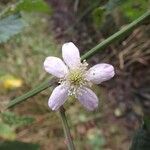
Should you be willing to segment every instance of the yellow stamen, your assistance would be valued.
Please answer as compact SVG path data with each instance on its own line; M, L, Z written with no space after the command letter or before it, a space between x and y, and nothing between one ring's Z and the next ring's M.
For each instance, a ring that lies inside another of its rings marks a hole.
M84 76L81 70L77 69L79 70L74 70L70 71L68 78L68 79L70 83L70 84L74 85L78 85L82 84L84 80Z

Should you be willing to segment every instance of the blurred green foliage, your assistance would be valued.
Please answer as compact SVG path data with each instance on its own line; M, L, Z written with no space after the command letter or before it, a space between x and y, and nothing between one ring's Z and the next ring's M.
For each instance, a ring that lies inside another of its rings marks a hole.
M106 10L102 7L98 7L97 9L96 7L92 13L93 20L96 26L99 27L102 23L105 11Z
M19 127L31 124L34 122L34 118L33 117L25 116L18 116L15 114L11 112L3 112L1 115L2 121L7 124L14 127Z
M131 146L130 150L150 150L150 133L149 133L143 128L142 128L138 129L138 130L134 135L132 142L132 146Z
M15 11L20 11L35 12L46 12L46 13L50 12L51 9L50 8L46 3L44 0L20 0L15 9L17 10Z
M4 139L10 140L14 140L16 138L16 134L13 127L10 127L9 125L2 122L0 122L0 137Z
M4 142L0 142L0 150L40 150L40 146L38 144L26 143L18 141L12 141L14 142L10 141L6 141Z
M144 127L146 128L147 132L149 132L150 134L150 116L145 115L143 119L144 121Z
M130 22L131 21L137 18L142 14L148 9L149 9L150 3L150 1L148 0L137 0L135 1L129 0L125 1L121 6L121 8L120 8L125 15L125 16L129 18Z
M23 22L24 23L28 25L22 30L24 31L20 30L20 34L15 36L11 36L7 42L7 46L6 47L6 42L1 44L0 51L1 66L0 73L0 78L5 75L8 74L12 76L18 77L22 79L25 85L26 84L33 82L33 84L28 86L33 86L37 85L37 83L45 77L45 72L43 72L42 64L45 57L52 54L54 55L58 55L57 46L52 39L52 35L51 34L48 30L49 30L47 19L47 12L46 14L42 13L35 13L33 12L29 13L25 12L21 12L21 14L20 18ZM7 29L7 32L4 32L5 34L9 31ZM14 30L10 31L14 33ZM37 65L32 66L34 65L33 64L39 64ZM8 26L11 25L9 22ZM2 34L0 34L1 38ZM12 56L12 52L13 50L13 54ZM6 68L6 64L8 64L7 66ZM7 18L6 15L5 18ZM0 22L1 23L2 18Z
M20 14L14 14L16 15L12 15L7 17L0 20L0 43L5 42L12 37L17 34L20 33L25 26L25 23L23 21L23 19L22 19Z
M105 141L104 137L99 129L91 129L88 133L88 141L92 148L92 150L103 150L103 146L105 145Z
M50 36L44 33L46 28L46 22L44 17L39 13L50 13L51 10L44 0L21 0L14 3L9 3L6 5L4 5L0 8L3 8L0 14L0 45L1 43L0 49L1 65L3 69L0 70L0 77L5 75L9 73L14 75L15 74L20 77L25 78L28 76L29 82L33 81L34 78L38 82L41 74L43 79L45 73L41 73L42 63L44 55L49 55L50 51L54 49L53 44L49 41L51 41L51 34ZM34 119L33 117L25 116L19 116L11 112L2 112L0 115L0 138L6 142L0 142L0 150L10 150L8 149L15 150L39 150L40 148L38 145L29 143L24 143L16 141L17 133L17 129L29 125L33 123ZM27 66L27 62L31 63L31 68L28 64L28 69L33 71L29 71L29 75L24 74L26 73L22 70L27 68L22 66ZM33 68L32 63L39 64ZM32 56L32 60L30 60L29 52ZM20 36L16 34L21 33ZM38 27L37 24L41 24ZM23 28L27 26L29 28ZM35 12L39 14L35 14ZM34 62L36 59L36 63ZM6 67L8 63L8 67ZM36 82L32 85L36 84ZM4 90L4 88L0 91ZM30 15L27 14L30 13ZM6 140L12 140L11 141ZM34 15L34 20L33 18Z
M108 16L109 15L113 16L114 18L114 15L113 15L116 10L119 10L122 14L122 16L119 13L120 17L126 18L128 21L129 22L133 21L134 20L144 13L148 8L149 10L150 2L149 0L138 0L134 1L130 0L109 0L104 4L102 4L98 7L93 10L92 15L93 20L96 27L99 27L103 25L105 21L109 19ZM115 17L114 20L115 22Z
M41 12L50 13L51 11L50 7L48 6L44 0L19 0L14 4L10 4L2 9L4 10L0 12L0 43L5 42L15 35L21 32L22 30L25 26L25 22L22 17L20 13L20 12L24 11L29 12Z
M132 142L132 144L130 150L150 150L150 118L149 116L145 116L143 119L143 123L142 127L140 127L134 135Z
M110 13L117 7L118 7L125 2L129 0L108 0L108 1L104 7L105 7L106 11Z
M7 69L14 73L15 73L25 79L27 84L32 82L32 87L44 78L44 73L41 73L41 68L40 64L42 64L43 58L48 55L53 53L54 56L55 52L55 47L51 41L50 36L47 35L48 28L43 29L42 23L45 24L44 17L43 19L32 24L32 28L24 32L22 36L18 36L13 39L9 41L7 51L9 52L13 47L13 57L8 54L7 55L8 60L3 56L7 54L2 50L0 52L0 56L2 55L5 65L8 64L10 65L5 68L7 73ZM10 9L4 13L5 18L0 20L0 43L5 42L16 34L20 33L25 25L22 16L14 13L23 11L28 12L51 12L44 0L21 0L15 5L11 5ZM104 19L107 19L106 14L110 13L112 15L115 9L120 9L123 13L123 15L127 17L129 21L131 21L136 18L140 16L144 12L145 12L148 7L148 0L139 0L135 1L127 0L109 0L105 5L99 6L93 10L92 15L95 24L98 28L102 24ZM24 116L21 117L11 112L1 112L0 129L0 135L3 139L14 140L16 137L16 131L15 133L16 128L29 125L35 120L32 117ZM15 141L11 142L0 142L0 150L19 150L17 149L26 150L38 150L39 146L38 145L22 143L20 142ZM88 144L90 144L93 150L97 150L102 149L103 145L105 144L105 140L102 134L97 128L93 130L89 131L88 138ZM142 139L146 138L149 142L149 137L147 138L147 134L144 128L138 132L141 133L134 136L138 136ZM78 116L79 122L86 122L89 118L83 115ZM91 4L97 2L92 0L87 2ZM3 75L5 71L0 70L0 74ZM40 24L40 26L37 25L37 22ZM144 150L142 149L135 149L138 150ZM13 68L14 65L17 68ZM32 17L30 20L34 19ZM139 145L138 143L134 145ZM28 76L28 79L25 78Z
M4 139L10 140L14 140L16 138L16 134L15 130L19 127L20 127L32 124L34 120L34 118L33 117L25 116L19 116L11 112L2 112L0 115L0 137Z
M52 35L48 30L48 24L46 20L46 17L42 15L44 14L39 15L33 14L27 15L29 14L23 14L23 18L25 19L28 24L28 26L23 32L11 39L7 42L7 47L5 43L4 47L0 47L1 67L4 70L0 70L0 76L4 76L9 74L9 75L22 79L24 84L23 86L26 85L29 87L34 87L41 81L46 78L46 74L43 70L43 66L42 65L44 60L46 56L53 55L57 56L61 54L59 53L58 49L59 45L55 43L56 42L52 39ZM7 63L7 68L6 66Z

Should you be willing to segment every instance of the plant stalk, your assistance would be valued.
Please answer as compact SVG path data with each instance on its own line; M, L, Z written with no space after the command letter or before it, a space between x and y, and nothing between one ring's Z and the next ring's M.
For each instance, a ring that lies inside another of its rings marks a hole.
M90 58L99 51L102 50L115 41L122 38L129 33L133 31L133 30L147 19L150 19L150 11L148 11L145 13L140 17L135 20L131 23L125 26L119 31L115 33L111 36L106 39L94 47L82 56L82 60Z
M65 113L65 110L63 106L59 108L61 109L59 111L60 117L62 121L63 127L63 128L66 139L68 150L75 150L75 148L71 135L69 127Z
M55 84L56 80L55 78L49 78L49 79L40 84L39 85L28 92L18 97L13 100L10 101L6 107L6 109L10 108L18 104L31 97L41 92L46 89Z

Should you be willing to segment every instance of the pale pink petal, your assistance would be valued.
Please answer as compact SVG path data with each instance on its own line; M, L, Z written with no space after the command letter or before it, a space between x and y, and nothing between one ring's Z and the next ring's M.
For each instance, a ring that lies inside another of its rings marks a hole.
M78 48L71 42L67 43L65 43L62 47L62 56L64 60L65 63L71 68L78 66L80 63L80 54Z
M69 88L63 85L60 85L56 87L53 91L50 97L48 102L48 106L53 110L55 110L59 109L60 105L61 107L67 99L68 95L68 90Z
M102 82L110 79L115 75L114 68L112 65L104 63L100 64L98 64L94 66L89 69L87 75L87 79L91 81L92 83L96 84L100 84Z
M47 57L44 62L44 69L49 73L59 78L61 78L65 76L68 72L68 68L67 67L61 59L56 57Z
M81 90L80 88L78 95L77 93L77 97L80 102L87 110L91 111L98 107L98 98L95 93L91 90L87 88L82 88Z

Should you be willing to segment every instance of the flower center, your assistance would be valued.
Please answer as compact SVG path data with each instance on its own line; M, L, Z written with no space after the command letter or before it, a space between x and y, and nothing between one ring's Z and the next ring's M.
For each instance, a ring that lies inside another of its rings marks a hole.
M82 88L84 86L91 86L91 82L90 82L86 79L87 69L88 64L84 61L84 62L75 68L70 69L69 72L64 79L61 79L60 82L62 84L64 84L69 87L69 95L75 95L75 98L80 88Z
M68 76L68 80L71 85L78 86L82 85L84 81L84 73L79 69L74 69L76 70L71 70Z

